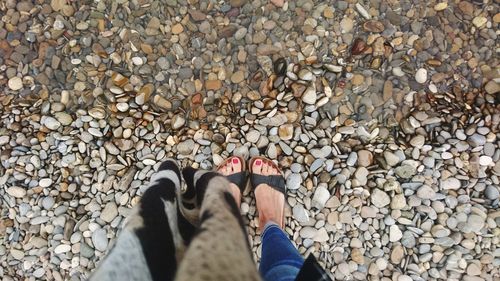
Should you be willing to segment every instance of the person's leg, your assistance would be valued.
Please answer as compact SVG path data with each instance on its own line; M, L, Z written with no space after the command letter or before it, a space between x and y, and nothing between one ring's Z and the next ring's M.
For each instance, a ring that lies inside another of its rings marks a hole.
M200 204L199 230L191 242L179 267L175 280L180 281L202 280L211 281L231 281L235 280L248 281L258 281L260 277L254 262L245 226L241 217L239 208L231 189L229 181L220 173L184 168L183 173L186 184L196 190L196 201Z
M196 229L180 212L178 208L179 201L176 194L180 189L181 174L176 162L172 160L167 160L160 165L158 171L152 176L149 186L144 193L140 201L127 218L121 231L113 248L90 276L90 280L122 280L126 281L137 280L173 280L177 269L179 260L189 240L194 236Z
M265 281L294 281L304 262L304 260L298 251L291 242L285 232L274 223L271 222L266 225L262 234L262 249L261 262L259 268L261 274Z
M285 197L283 193L266 184L259 184L255 189L255 194L259 218L259 226L262 232L262 248L261 261L259 270L265 281L290 281L295 279L301 268L304 260L289 239L287 234L282 229L284 226L284 211ZM258 159L251 164L253 173L265 176L280 175L282 174L270 160Z

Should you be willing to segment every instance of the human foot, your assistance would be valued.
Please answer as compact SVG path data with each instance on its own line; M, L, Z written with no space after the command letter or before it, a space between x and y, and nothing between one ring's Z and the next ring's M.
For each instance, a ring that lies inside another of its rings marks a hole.
M227 177L244 171L244 163L241 158L236 156L232 156L224 161L217 169L217 172ZM239 208L241 202L242 191L238 185L230 181L230 190Z
M260 180L256 181L257 177L253 176L252 183L254 189L259 217L259 227L262 232L265 225L270 222L276 223L280 228L284 228L284 208L285 200L284 191L285 193L284 179L280 170L270 159L260 158L254 158L250 163L250 168L252 175L259 175L265 177L258 177Z

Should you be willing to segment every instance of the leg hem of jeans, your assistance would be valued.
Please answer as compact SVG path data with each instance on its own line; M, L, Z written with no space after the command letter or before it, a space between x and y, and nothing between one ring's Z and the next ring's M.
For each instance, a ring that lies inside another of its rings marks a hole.
M269 221L264 227L264 229L261 235L263 237L269 229L273 228L274 227L278 228L279 230L284 231L277 225L278 224L272 221Z

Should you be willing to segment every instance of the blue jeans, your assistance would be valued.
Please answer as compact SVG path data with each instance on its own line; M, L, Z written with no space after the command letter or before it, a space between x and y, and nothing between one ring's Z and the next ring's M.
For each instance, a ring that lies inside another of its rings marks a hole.
M293 281L297 276L304 262L303 258L291 242L286 233L275 224L271 223L267 223L262 234L262 249L261 260L259 270L262 276L265 281Z

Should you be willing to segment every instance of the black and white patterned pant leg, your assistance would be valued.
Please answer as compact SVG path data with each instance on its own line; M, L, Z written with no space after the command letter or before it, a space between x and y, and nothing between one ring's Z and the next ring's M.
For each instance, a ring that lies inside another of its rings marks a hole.
M189 242L194 234L195 228L182 214L179 207L181 176L179 168L174 160L167 160L160 165L158 172L154 174L147 189L138 205L127 219L114 247L105 259L99 264L99 268L91 275L91 280L173 280L179 263Z

